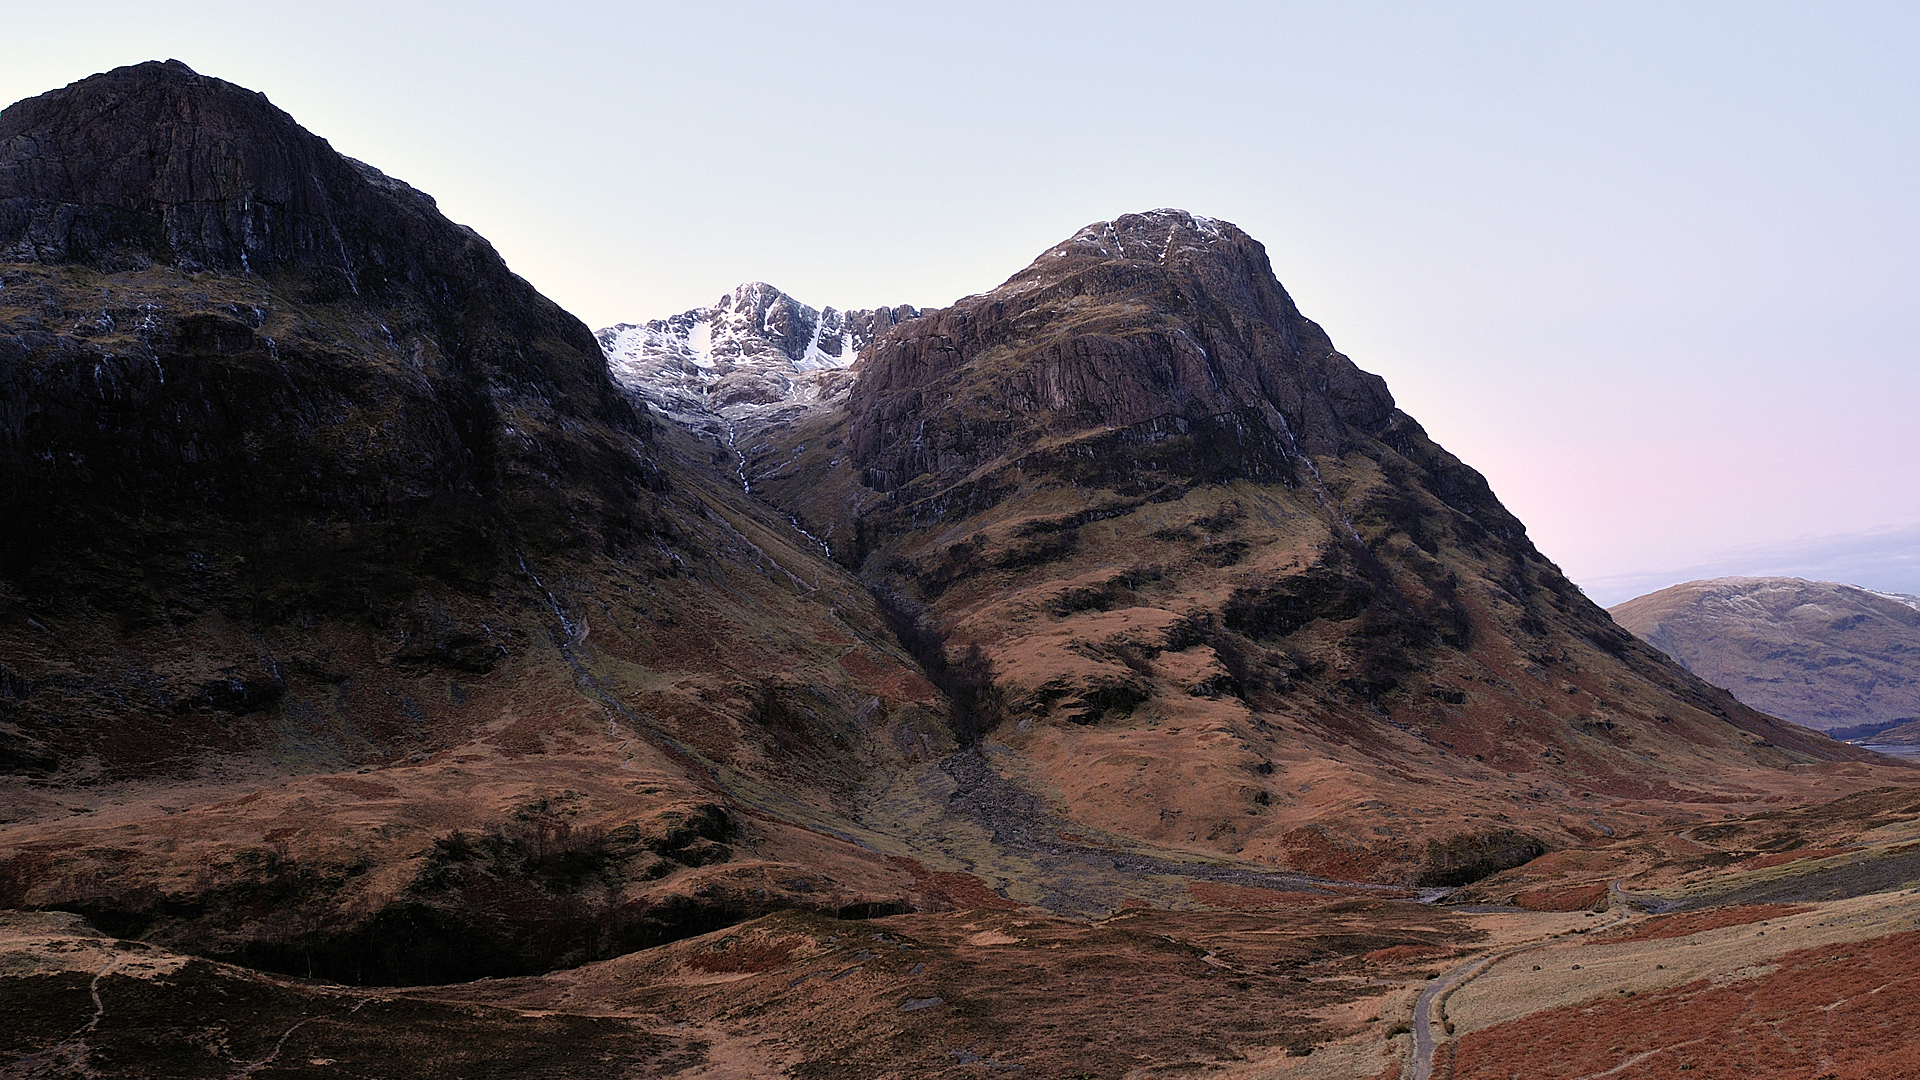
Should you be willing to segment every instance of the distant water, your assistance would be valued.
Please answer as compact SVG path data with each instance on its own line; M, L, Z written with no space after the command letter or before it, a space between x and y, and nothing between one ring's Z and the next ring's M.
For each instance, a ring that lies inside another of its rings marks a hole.
M1892 756L1905 758L1920 759L1920 745L1885 745L1857 744L1860 748Z

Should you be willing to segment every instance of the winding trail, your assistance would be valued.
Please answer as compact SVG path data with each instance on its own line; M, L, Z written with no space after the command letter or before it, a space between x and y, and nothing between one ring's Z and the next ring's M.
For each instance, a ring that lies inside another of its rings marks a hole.
M274 1063L282 1052L287 1041L296 1031L320 1018L311 1016L298 1021L282 1033L267 1056L253 1062L243 1064L228 1080L246 1080Z
M88 989L94 1008L93 1014L85 1024L62 1041L38 1052L22 1055L12 1062L8 1076L22 1076L34 1080L47 1076L50 1070L59 1070L50 1075L65 1076L94 1077L98 1075L91 1063L91 1050L88 1040L106 1015L107 1008L101 995L100 984L126 961L124 957L112 956L92 978Z
M1503 950L1475 958L1430 981L1416 1000L1411 1027L1414 1041L1413 1051L1405 1076L1406 1080L1432 1080L1435 1053L1439 1045L1447 1041L1444 1016L1445 1002L1452 993L1502 960L1547 946L1557 940L1553 935L1530 940ZM1628 895L1617 880L1609 883L1609 911L1615 913L1612 921L1591 928L1595 930L1610 929L1627 921L1633 911Z

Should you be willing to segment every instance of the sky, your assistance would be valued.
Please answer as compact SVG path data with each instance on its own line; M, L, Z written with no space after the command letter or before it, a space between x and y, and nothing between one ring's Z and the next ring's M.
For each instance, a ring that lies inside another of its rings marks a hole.
M1085 223L1166 205L1233 221L1266 245L1277 274L1304 310L1444 445L1483 472L1547 555L1604 604L1695 577L1782 573L1920 594L1920 6L1909 3L1045 3L357 3L1 1L0 102L11 102L124 63L169 58L260 91L336 147L434 195L445 213L489 237L514 269L595 328L706 305L741 281L764 280L815 306L941 305L996 285Z

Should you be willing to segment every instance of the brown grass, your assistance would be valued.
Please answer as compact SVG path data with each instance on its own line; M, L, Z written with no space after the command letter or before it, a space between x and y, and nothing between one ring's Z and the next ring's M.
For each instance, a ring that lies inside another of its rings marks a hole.
M1646 922L1622 936L1597 938L1598 943L1615 944L1680 937L1731 926L1739 926L1800 913L1811 909L1807 905L1768 904L1735 906L1688 913L1660 916Z
M978 877L963 872L936 872L931 875L932 884L950 900L954 908L961 910L1019 910L1022 905L999 894Z
M1604 882L1570 886L1529 890L1516 894L1513 900L1515 905L1530 911L1561 912L1605 909L1609 889Z
M686 958L687 966L705 973L757 973L779 969L789 964L799 944L797 939L751 942L723 941L708 949L694 953Z
M1762 974L1740 980L1704 979L1662 991L1549 1010L1470 1033L1457 1043L1453 1076L1460 1080L1503 1080L1604 1074L1624 1080L1652 1080L1681 1074L1719 1080L1780 1077L1825 1080L1893 1080L1920 1076L1920 1059L1914 1052L1915 1029L1920 1026L1920 931L1791 952Z
M1861 850L1860 845L1851 846L1800 850L1770 854L1744 861L1738 865L1740 870L1758 870L1783 865L1801 860L1824 858Z
M1296 910L1302 906L1329 899L1326 895L1304 892L1286 892L1260 888L1208 882L1193 882L1188 885L1187 893L1195 901L1214 909L1254 913L1287 910Z
M1376 950L1366 953L1362 959L1370 963L1388 963L1409 960L1434 958L1453 954L1453 949L1432 946L1400 945Z

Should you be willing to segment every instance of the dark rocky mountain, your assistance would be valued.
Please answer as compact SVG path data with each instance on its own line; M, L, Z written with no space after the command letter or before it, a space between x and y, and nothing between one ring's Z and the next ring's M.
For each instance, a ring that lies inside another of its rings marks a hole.
M22 602L80 601L130 627L167 620L166 588L205 589L207 584L151 580L183 572L186 551L266 619L385 609L429 582L471 591L530 556L595 547L645 557L667 525L657 517L662 477L645 456L652 426L610 385L586 328L511 273L485 240L440 216L430 198L338 154L257 95L168 62L121 69L9 108L0 121L0 254L11 263L0 298L9 319L0 352L7 374L0 482L19 527L8 531L0 556ZM488 643L420 642L420 647L484 668Z
M118 932L348 981L416 981L543 968L701 929L787 903L820 908L930 902L911 874L849 844L784 823L846 804L853 781L917 724L938 747L944 710L861 587L707 462L708 450L652 422L610 380L592 332L512 273L484 239L441 216L430 198L336 152L257 94L166 62L119 68L0 112L0 496L11 517L0 550L0 905L66 906ZM724 786L729 769L776 788L786 809L773 825ZM779 873L796 849L822 869Z
M1616 605L1609 612L1622 625L1699 676L1759 710L1844 737L1860 739L1920 718L1920 598L1876 592L1855 586L1790 578L1734 578L1687 582Z

